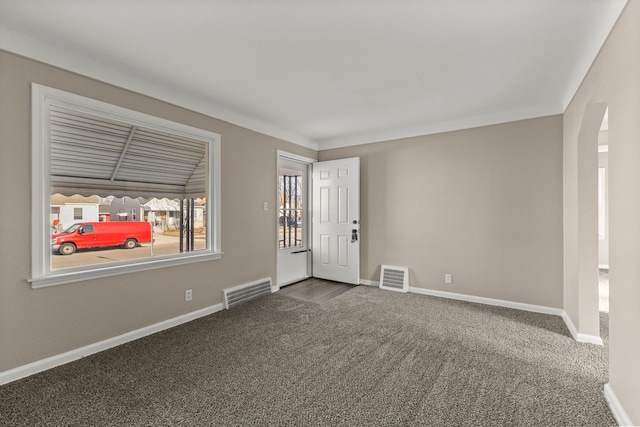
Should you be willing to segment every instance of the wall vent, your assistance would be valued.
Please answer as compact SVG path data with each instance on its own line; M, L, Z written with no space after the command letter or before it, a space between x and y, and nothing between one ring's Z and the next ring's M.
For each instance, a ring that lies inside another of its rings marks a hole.
M382 265L381 267L381 271L379 288L384 289L402 292L408 292L409 286L408 267L397 267Z
M224 290L224 305L226 309L228 309L235 305L272 293L271 278L266 278L250 283L238 286Z

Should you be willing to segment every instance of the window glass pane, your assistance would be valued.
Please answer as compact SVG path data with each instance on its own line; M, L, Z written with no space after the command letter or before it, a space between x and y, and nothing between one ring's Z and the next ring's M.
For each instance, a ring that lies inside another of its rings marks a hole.
M206 217L207 209L206 199L197 199L193 198L180 200L151 198L152 199L105 196L67 196L56 194L52 196L52 204L67 201L51 210L59 210L52 225L52 233L51 270L58 269L184 253L206 250ZM88 216L79 220L76 215L81 208L73 208L73 200L94 201L85 207ZM86 234L94 231L95 225L95 235L88 240ZM68 244L62 249L64 243L74 244L72 250Z
M281 167L279 171L279 201L278 224L279 234L278 247L282 249L301 247L304 245L303 214L304 216L303 183L303 178L302 171L284 167Z
M51 164L51 216L56 216L56 224L53 224L51 270L206 250L206 222L207 202L206 197L208 143L56 106L51 108L50 118ZM95 224L95 231L91 237L81 231L61 232L78 222Z

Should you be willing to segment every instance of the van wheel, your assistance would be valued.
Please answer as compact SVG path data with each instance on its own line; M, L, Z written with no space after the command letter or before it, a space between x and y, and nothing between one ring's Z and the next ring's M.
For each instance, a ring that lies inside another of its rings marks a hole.
M63 243L58 250L61 255L70 255L76 252L76 247L74 244L70 243Z
M125 241L124 246L127 249L132 249L136 247L137 246L137 242L136 239L130 238Z

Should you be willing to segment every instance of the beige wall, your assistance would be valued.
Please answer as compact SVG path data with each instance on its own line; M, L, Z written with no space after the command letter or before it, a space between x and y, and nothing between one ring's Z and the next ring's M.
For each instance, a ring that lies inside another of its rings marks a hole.
M320 160L357 156L361 158L361 278L378 282L381 264L410 267L410 286L558 308L562 306L562 116L541 118L402 140L321 151ZM444 284L445 273L453 274L453 284Z
M275 280L275 253L276 213L272 208L275 200L276 166L276 150L280 149L316 159L316 152L84 77L0 51L0 168L2 175L0 184L0 237L0 372L112 337L202 308L222 302L222 289L270 276ZM222 134L222 259L34 290L26 281L30 274L31 189L30 184L30 84L34 82ZM193 302L184 302L184 291L188 288L193 289ZM269 201L270 211L263 211L264 201Z
M638 362L640 349L640 246L640 2L630 0L564 116L565 234L565 308L580 331L588 334L592 332L594 282L591 261L594 251L591 237L583 246L584 234L597 235L590 230L597 218L591 201L582 202L596 185L594 180L593 141L590 135L581 137L581 130L599 126L597 110L604 105L609 107L609 144L610 284L610 364L609 381L613 391L635 425L640 425L640 366Z

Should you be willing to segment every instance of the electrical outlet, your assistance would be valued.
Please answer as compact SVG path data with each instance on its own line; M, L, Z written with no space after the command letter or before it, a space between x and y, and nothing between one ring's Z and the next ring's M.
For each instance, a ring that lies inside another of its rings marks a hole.
M447 284L451 284L452 282L452 275L450 274L445 274L445 283Z
M264 211L268 211L268 202L264 202L263 205L263 209Z
M191 301L192 299L192 290L190 289L185 291L185 301Z

